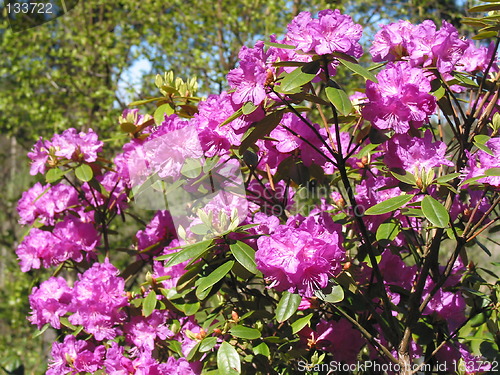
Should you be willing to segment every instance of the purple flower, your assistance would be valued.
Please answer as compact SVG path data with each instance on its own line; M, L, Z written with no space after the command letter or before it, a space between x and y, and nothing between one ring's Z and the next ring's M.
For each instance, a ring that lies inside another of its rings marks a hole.
M97 160L97 154L102 150L103 142L99 141L96 133L91 128L87 133L83 132L78 132L73 127L64 131L61 135L55 134L52 139L51 143L55 150L55 155L66 159L83 160L86 162L93 162Z
M71 206L75 206L79 203L76 190L68 185L60 184L54 186L48 185L43 185L37 182L33 187L23 193L17 207L20 217L19 223L31 225L38 218L41 223L47 225L53 225L56 218Z
M62 263L69 259L79 262L83 259L82 251L89 253L92 252L99 243L99 234L92 224L83 222L71 216L67 216L63 221L56 223L53 232L44 231L34 227L15 250L20 260L21 271L26 272L33 268L38 269L42 266L46 268Z
M54 342L51 353L52 357L46 375L62 375L84 373L96 373L104 364L105 347L101 345L96 347L89 342L82 340L78 340L72 335L67 335L62 343Z
M169 212L165 210L158 210L150 222L144 230L139 230L136 235L138 247L139 250L143 250L155 244L162 242L166 245L176 237L175 227Z
M175 335L170 330L167 325L168 311L166 310L161 311L155 310L149 317L137 316L132 316L129 322L124 324L124 331L126 335L126 340L137 347L141 351L145 351L152 352L155 348L155 340L165 340L167 337Z
M125 313L120 309L129 304L124 290L125 282L122 278L118 276L118 270L106 259L104 263L96 263L82 275L79 275L79 280L75 282L73 290L73 302L71 305L71 311L75 313L69 317L70 322L75 325L82 325L87 332L93 334L97 340L112 339L116 337L120 332L118 325L122 323L125 318Z
M40 330L44 324L49 323L53 327L57 329L61 327L59 318L65 315L69 310L69 306L72 299L72 293L71 289L67 284L66 280L61 277L52 277L41 283L39 287L34 287L29 298L31 309L31 316L27 318L32 324L36 324Z
M359 41L363 31L362 26L353 22L351 17L347 15L342 15L338 9L332 10L328 9L319 12L318 15L319 22L317 31L318 35L317 44L315 48L316 53L320 55L336 52L341 52L357 58L361 57L363 51Z
M413 68L406 62L388 63L385 69L378 73L377 78L380 83L375 83L371 81L367 81L366 94L369 100L368 104L363 108L362 113L365 118L370 121L377 128L383 130L392 130L400 134L408 132L411 127L416 128L420 127L434 111L436 104L436 98L429 93L431 89L430 81L419 68Z
M238 56L240 60L239 67L230 71L226 77L231 88L236 89L232 95L232 100L237 104L242 104L250 101L256 105L260 105L266 97L266 82L268 78L268 74L272 74L272 72L267 66L267 61L268 55L264 50L264 42L258 41L253 49L243 46L240 51Z
M341 246L342 238L339 228L325 216L310 217L306 219L298 216L289 220L286 225L281 225L276 228L273 234L259 238L257 242L258 250L255 257L258 268L271 283L271 286L280 291L287 290L292 292L296 291L303 296L312 297L315 291L326 287L330 277L337 275L341 270L341 263L344 259L345 253Z
M485 144L491 151L491 154L480 149L473 155L467 152L468 160L467 166L463 170L464 175L463 180L484 175L487 170L493 168L500 168L500 137L496 137L488 140ZM479 182L491 185L491 186L500 187L500 176L489 176L479 179L478 182Z
M401 60L403 57L408 55L408 44L412 37L415 28L416 27L409 22L401 19L399 22L382 26L375 36L370 51L374 62L392 61Z
M33 147L31 151L27 154L32 161L30 169L30 174L35 175L39 173L44 174L46 170L46 165L49 158L49 153L50 143L44 140L41 136Z
M436 26L432 21L426 20L414 28L408 47L409 57L410 61L413 66L430 67L436 67L441 74L449 73L453 70L455 65L459 60L468 46L467 42L459 38L458 33L454 26L443 20L441 29L437 31Z
M303 342L310 347L314 347L332 353L333 357L336 361L351 364L356 363L357 357L360 350L366 343L359 331L354 328L350 322L345 319L341 319L338 321L320 319L314 330L308 327L304 328L299 334Z
M308 53L313 51L319 55L329 54L335 52L340 52L359 58L363 52L359 40L362 35L362 27L354 23L350 16L341 14L339 10L331 10L329 9L318 12L318 19L312 19L310 12L300 12L288 26L288 32L284 40L288 41L298 49Z
M386 145L387 153L385 154L384 161L389 168L399 168L411 173L419 174L426 170L429 170L435 167L446 166L453 166L453 162L449 161L445 156L446 152L446 145L441 141L432 142L432 134L427 130L423 138L414 137L404 134L398 134L387 141Z

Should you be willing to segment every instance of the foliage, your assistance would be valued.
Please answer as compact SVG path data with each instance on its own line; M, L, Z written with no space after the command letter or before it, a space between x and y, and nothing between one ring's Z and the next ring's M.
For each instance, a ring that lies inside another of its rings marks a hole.
M23 272L54 268L53 275L31 291L29 320L43 330L50 326L62 333L53 346L48 374L132 371L142 373L292 374L298 372L371 373L373 366L409 375L415 367L452 373L494 373L499 366L498 286L485 279L495 271L468 261L468 252L490 251L485 234L498 223L500 149L496 55L499 43L481 48L461 38L451 24L397 22L379 29L369 50L377 66L366 68L360 65L362 27L340 11L324 10L316 16L304 11L292 20L285 36L240 49L238 66L227 74L230 90L200 101L194 80L175 79L171 72L155 77L161 96L133 103L155 108L148 114L126 109L119 121L121 131L131 139L111 161L103 157L105 145L93 131L79 132L72 128L36 143L30 154L32 175L41 174L46 178L24 193L18 205L21 221L31 229L16 250ZM127 247L118 246L115 238L131 219L143 225ZM340 78L359 75L367 86L349 96ZM148 224L143 222L141 208L156 212Z

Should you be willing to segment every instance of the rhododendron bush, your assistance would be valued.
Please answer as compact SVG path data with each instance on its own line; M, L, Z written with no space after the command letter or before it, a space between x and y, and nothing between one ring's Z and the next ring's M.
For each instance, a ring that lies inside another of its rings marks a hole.
M154 103L154 111L125 110L118 125L130 138L119 154L110 159L105 141L92 131L68 130L37 142L30 153L32 174L46 176L23 195L18 206L21 223L31 228L17 249L21 269L26 272L46 268L54 274L32 289L30 321L41 330L51 327L58 332L47 374L105 373L110 374L292 374L307 370L311 373L410 373L417 369L469 374L498 371L499 325L497 320L500 286L486 281L497 277L491 264L475 265L467 256L492 249L485 235L497 224L500 195L500 116L497 112L500 75L497 59L498 43L484 46L460 37L452 24L427 21L414 25L404 21L380 27L368 51L376 65L367 68L360 64L362 27L337 10L323 10L316 15L304 12L292 20L283 39L276 38L240 49L238 66L227 74L229 90L202 100L195 96L196 80L174 79L172 72L155 79L162 96L132 103L132 107ZM131 220L142 225L125 250L116 244L115 224L125 228ZM340 75L363 83L356 92L345 92Z

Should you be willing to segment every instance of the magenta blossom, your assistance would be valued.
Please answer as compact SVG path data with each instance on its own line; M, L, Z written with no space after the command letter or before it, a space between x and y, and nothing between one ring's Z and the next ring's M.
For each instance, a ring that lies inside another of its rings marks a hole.
M63 343L54 342L52 349L52 359L46 374L49 375L62 375L84 373L96 373L104 364L104 356L106 351L105 347L101 345L97 347L88 341L78 340L72 335L66 335Z
M31 315L28 319L32 324L36 324L39 330L48 322L53 327L57 329L61 328L60 317L64 316L69 310L69 306L72 299L72 291L63 277L52 277L41 283L39 287L34 287L29 298L31 309Z
M453 163L445 157L446 149L446 145L441 141L432 142L432 134L427 130L423 138L411 137L405 134L398 134L387 141L386 145L387 153L385 154L384 161L389 168L397 168L402 169L410 173L414 173L419 174L424 171L429 170L435 167L446 166L453 166Z
M286 225L281 225L276 228L273 234L259 238L257 242L258 250L255 256L257 267L271 283L270 286L280 291L287 290L292 292L296 291L304 297L312 297L315 291L325 288L328 284L329 278L339 274L342 268L341 263L344 259L345 253L341 246L342 238L339 228L326 216L318 216L305 218L298 216L289 220Z
M288 31L285 40L287 40L298 49L308 53L313 51L319 55L329 54L336 52L341 52L359 58L363 52L359 40L362 35L362 28L360 24L355 24L350 16L341 14L339 10L331 10L329 9L318 12L318 19L313 19L310 13L306 12L301 12L288 26Z
M118 270L106 259L104 263L96 263L84 273L79 278L75 283L73 290L74 297L71 306L71 311L75 313L69 317L70 322L75 325L82 325L87 332L93 334L97 340L112 339L116 337L120 332L118 325L122 323L125 318L125 312L120 309L129 305L124 289L125 285L125 280L118 276Z
M423 125L434 111L436 104L436 98L429 93L431 89L430 81L420 69L411 67L407 62L390 63L377 75L378 83L367 81L366 95L369 101L362 111L363 116L377 128L383 130L392 130L397 133L406 133L412 128L417 128Z

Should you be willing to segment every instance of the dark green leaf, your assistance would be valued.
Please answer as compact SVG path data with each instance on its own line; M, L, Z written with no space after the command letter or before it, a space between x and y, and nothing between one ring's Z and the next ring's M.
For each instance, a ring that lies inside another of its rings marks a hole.
M461 175L460 173L451 173L437 178L436 182L439 184L448 182L452 180Z
M252 113L259 107L252 102L248 102L243 105L242 110L243 115L247 115Z
M157 296L155 291L154 290L150 290L148 295L144 298L143 304L142 311L143 316L148 317L153 312L156 307L157 301Z
M261 337L261 332L257 329L243 326L239 325L236 325L230 329L230 333L234 336L240 338L251 340L256 339Z
M260 343L260 344L254 347L253 346L253 350L254 354L259 355L259 354L265 356L265 357L269 357L270 356L270 352L269 348L267 344L263 342Z
M82 164L75 169L75 174L77 178L81 181L86 182L90 181L93 177L93 172L92 168L88 165L86 164Z
M206 290L211 287L225 277L234 265L234 261L229 261L220 266L215 270L207 276L201 279L200 280L196 294L202 293Z
M476 6L473 7L468 10L470 12L486 12L500 10L500 4L498 3L494 3L490 4L484 4Z
M439 202L430 196L426 195L422 201L421 205L423 214L433 225L441 228L445 228L449 223L450 219L448 212L444 206Z
M241 364L239 355L233 346L228 343L229 342L224 341L220 346L217 355L217 364L220 375L233 375L241 373Z
M277 111L269 114L263 119L253 124L249 131L248 135L243 139L239 149L240 154L242 154L252 145L259 139L261 139L268 134L278 126L283 116L284 111Z
M142 100L135 101L127 105L130 107L133 106L138 106L153 102L160 100L166 99L163 97L156 97L154 98L153 98Z
M340 59L339 58L340 63L347 67L350 70L360 75L366 79L378 83L378 81L375 75L365 68L360 65L346 60Z
M237 118L243 115L243 109L241 108L240 107L237 111L230 116L223 122L218 126L223 126L231 122Z
M286 74L284 78L280 82L280 86L275 88L284 93L291 91L308 83L313 80L320 67L320 61L313 61L308 63L301 67L299 67L290 73Z
M391 198L387 200L377 204L371 207L366 210L365 215L379 215L394 211L400 208L411 200L415 196L412 194L408 195L404 194L399 196Z
M282 296L280 300L276 309L276 318L279 323L283 322L290 318L296 311L302 299L300 295L291 293L287 291L285 291Z
M176 253L172 256L170 260L166 263L165 267L170 267L181 263L187 260L199 258L210 246L213 240L207 240L191 245L187 246ZM169 255L165 256L161 256L155 259L157 260L163 260L168 259Z
M236 243L230 245L230 248L233 255L238 262L239 263L250 272L254 274L258 272L255 261L255 250L251 247L245 243L241 241L237 241Z
M343 90L333 87L327 87L325 90L328 99L335 107L339 113L343 115L347 115L351 112L352 108L352 104L347 95Z

